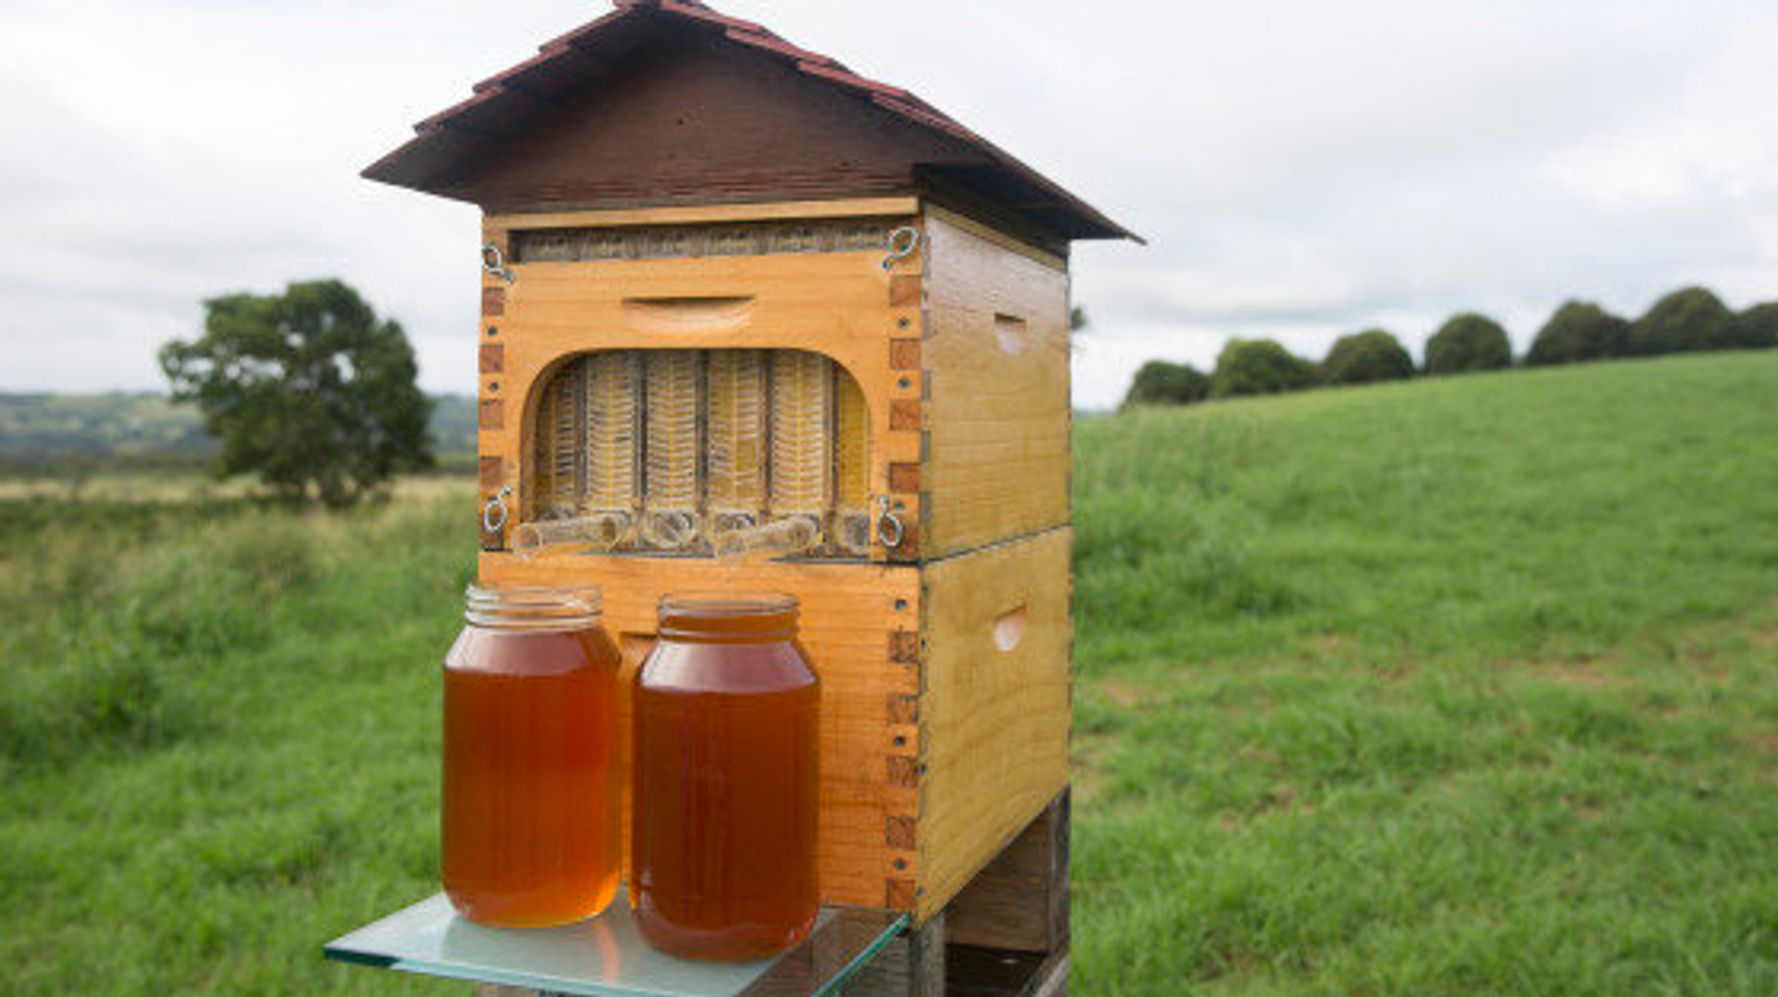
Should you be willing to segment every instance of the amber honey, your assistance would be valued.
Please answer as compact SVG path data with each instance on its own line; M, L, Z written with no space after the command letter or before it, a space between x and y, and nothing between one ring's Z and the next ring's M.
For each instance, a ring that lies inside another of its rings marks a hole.
M504 927L542 927L572 922L600 913L614 898L621 869L621 772L618 765L619 652L598 622L595 601L582 594L532 590L505 593L471 590L469 622L444 661L444 753L441 868L445 890L458 911L473 921Z
M633 785L631 901L644 936L658 949L683 958L734 961L764 957L802 941L812 928L818 905L816 866L818 798L817 767L818 680L796 639L796 602L788 597L683 597L663 599L658 643L638 674L634 694L635 780Z

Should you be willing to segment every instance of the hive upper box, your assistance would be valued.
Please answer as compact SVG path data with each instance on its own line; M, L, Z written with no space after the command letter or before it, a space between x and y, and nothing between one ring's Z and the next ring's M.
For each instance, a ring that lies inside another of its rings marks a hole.
M477 204L491 214L634 207L711 201L748 202L919 194L935 196L1024 231L1029 238L1058 250L1074 239L1141 239L1053 182L906 90L858 76L836 60L795 46L755 23L729 17L693 0L617 0L616 10L540 46L539 55L476 85L472 97L415 125L417 136L363 171L367 178Z

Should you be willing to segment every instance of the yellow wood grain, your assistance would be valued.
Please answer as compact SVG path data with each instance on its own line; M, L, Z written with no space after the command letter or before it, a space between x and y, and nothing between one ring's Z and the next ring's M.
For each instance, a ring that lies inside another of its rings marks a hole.
M1067 523L1070 513L1069 285L1066 273L960 226L944 217L927 217L927 320L922 352L928 380L930 447L923 485L931 500L924 512L925 555L944 556ZM996 325L1001 315L1024 325L1015 353L1004 349Z
M486 217L485 226L504 231L568 228L616 227L816 219L911 216L919 210L918 201L912 196L811 201L669 206L630 209L490 215Z
M916 916L921 921L939 911L991 859L1061 792L1069 780L1068 745L1071 701L1070 530L1063 528L927 565L924 580L926 658L920 708L924 774L918 829L920 887ZM1008 651L995 642L995 620L1021 608L1025 617L1023 637Z
M674 590L766 591L793 594L801 603L801 639L822 682L820 741L821 828L818 864L824 901L877 906L884 904L886 874L894 860L885 835L890 816L915 814L917 789L891 785L887 777L888 758L918 753L918 740L889 724L888 698L919 693L918 665L890 662L890 632L917 629L919 617L919 578L915 568L885 565L766 562L727 564L708 559L625 556L572 556L526 561L513 555L487 553L480 558L481 582L494 585L598 585L604 595L604 624L626 653L626 679L632 677L654 638L659 597ZM629 707L626 682L620 717L627 730ZM907 744L893 745L899 730ZM628 772L628 734L623 763Z
M962 214L929 202L925 206L926 216L939 220L952 227L1029 258L1059 272L1066 273L1069 269L1067 260L1055 254L1029 244L1011 235Z

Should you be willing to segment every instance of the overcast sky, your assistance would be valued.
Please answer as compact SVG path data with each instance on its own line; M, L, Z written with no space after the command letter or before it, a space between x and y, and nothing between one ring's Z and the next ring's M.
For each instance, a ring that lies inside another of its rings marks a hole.
M1633 317L1662 292L1692 281L1712 285L1735 307L1778 297L1778 3L1362 0L1016 2L1012 0L715 0L715 6L919 94L1149 238L1152 245L1081 243L1075 257L1076 295L1094 321L1076 360L1076 404L1114 405L1140 362L1157 357L1209 366L1227 336L1272 336L1317 360L1337 334L1380 323L1415 350L1445 315L1476 308L1502 319L1521 348L1562 298L1581 295ZM477 209L357 179L357 170L409 137L411 123L465 97L472 83L531 55L537 44L608 9L601 0L254 0L0 0L0 390L159 389L155 348L199 327L202 298L230 290L274 291L289 279L339 275L408 327L429 390L473 391Z

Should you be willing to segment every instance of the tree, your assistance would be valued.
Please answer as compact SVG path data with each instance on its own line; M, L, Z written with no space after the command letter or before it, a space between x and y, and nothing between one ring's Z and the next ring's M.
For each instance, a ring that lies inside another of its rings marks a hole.
M1528 365L1539 366L1585 362L1624 356L1628 351L1630 322L1590 302L1571 300L1561 305L1538 332L1525 359Z
M1646 314L1632 324L1629 335L1629 354L1647 356L1722 348L1729 339L1735 316L1717 296L1706 288L1694 286L1671 292L1655 303Z
M1413 378L1415 366L1411 356L1394 335L1380 328L1372 329L1344 336L1334 343L1322 365L1322 372L1330 384L1359 384Z
M1750 307L1736 316L1732 324L1729 349L1761 349L1778 347L1778 302L1768 302Z
M1269 339L1251 340L1231 339L1220 354L1212 377L1211 398L1281 393L1305 389L1315 384L1315 370L1311 363L1290 353L1278 343Z
M1208 398L1211 390L1211 378L1188 364L1175 364L1157 360L1146 363L1137 373L1123 403L1123 409L1144 405L1186 405L1200 402Z
M355 290L338 280L291 283L282 295L231 294L206 301L205 331L195 340L166 343L158 355L176 400L197 403L208 430L223 443L214 468L219 476L253 472L288 500L305 501L311 493L330 508L350 505L398 471L431 465L427 423L432 403L417 388L414 354L399 323L379 318Z
M1425 370L1428 375L1437 376L1509 368L1512 364L1512 349L1506 330L1492 318L1476 313L1460 313L1448 319L1428 340L1425 353Z

